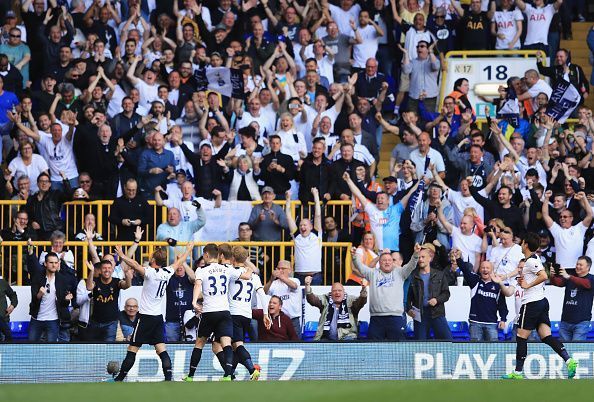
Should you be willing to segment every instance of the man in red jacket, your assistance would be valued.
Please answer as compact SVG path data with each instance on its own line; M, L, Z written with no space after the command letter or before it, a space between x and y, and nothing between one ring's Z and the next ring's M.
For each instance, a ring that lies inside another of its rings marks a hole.
M254 309L252 312L252 318L258 321L258 337L259 341L298 341L299 338L295 331L294 327L290 318L281 311L283 302L278 296L272 296L268 305L268 312L272 322L272 324L265 325L263 309Z

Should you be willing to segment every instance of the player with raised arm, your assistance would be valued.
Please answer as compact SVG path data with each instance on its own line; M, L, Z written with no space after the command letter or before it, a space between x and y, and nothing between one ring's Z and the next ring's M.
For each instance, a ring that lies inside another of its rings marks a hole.
M221 381L231 381L231 376L233 372L233 350L231 344L231 340L233 333L233 323L229 309L229 289L232 282L240 278L246 280L251 278L252 271L248 266L247 270L243 268L236 269L232 266L220 264L218 259L219 253L219 247L215 244L210 243L205 246L203 257L207 263L204 267L196 271L196 278L192 303L195 309L199 310L198 300L203 299L202 308L202 315L194 348L191 355L189 373L183 377L183 381L191 382L202 355L202 350L209 336L214 333L215 340L220 343L223 349L223 363L224 376Z
M542 341L549 346L565 361L568 372L568 378L573 378L576 373L578 362L569 356L563 343L551 336L551 325L549 317L549 303L544 294L546 281L548 277L540 258L535 252L539 249L540 241L539 236L533 233L527 233L522 242L522 251L526 258L525 264L518 277L517 283L524 291L517 326L516 367L515 371L501 377L505 379L524 379L523 368L527 353L527 340L533 330L536 329Z
M146 343L153 345L162 363L162 367L166 382L172 380L172 364L164 343L164 322L161 305L166 292L167 283L179 265L183 264L191 253L194 246L193 241L187 245L185 252L171 265L167 267L167 251L163 248L157 248L151 256L146 268L124 253L121 246L115 246L117 254L122 261L137 272L144 278L139 305L138 320L131 337L127 353L115 381L123 381L129 371L134 365L136 354L142 345Z
M255 295L258 299L260 306L267 306L266 296L260 279L257 274L252 273L251 278L246 280L240 278L230 283L229 295L230 311L233 323L232 347L234 352L233 373L238 363L241 363L246 368L250 374L250 379L254 381L258 381L260 374L260 367L252 362L250 354L244 346L245 334L249 327L252 316L252 301ZM236 246L231 249L232 255L232 261L235 269L240 269L247 266L254 271L254 266L249 260L249 254L248 250L241 246ZM218 354L223 350L219 343L213 343L213 351ZM271 319L267 313L264 317L264 323L268 328L271 324ZM221 245L220 248L227 245ZM219 253L220 256L225 253Z

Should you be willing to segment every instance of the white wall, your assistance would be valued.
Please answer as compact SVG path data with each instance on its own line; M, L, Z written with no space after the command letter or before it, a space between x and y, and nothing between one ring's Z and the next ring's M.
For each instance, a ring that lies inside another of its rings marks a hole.
M470 305L470 289L466 286L451 286L450 291L451 295L450 299L446 304L446 314L448 321L467 321ZM12 288L17 292L19 301L17 308L11 315L11 321L28 321L30 318L29 313L30 291L29 286L16 286ZM564 288L560 288L552 286L546 286L546 293L550 306L550 317L551 321L560 321L564 294ZM121 292L119 304L122 310L126 299L130 297L140 298L141 286L136 286ZM305 303L305 321L318 321L319 317L319 310ZM515 312L514 298L510 297L506 299L509 311L508 321L514 320ZM367 303L358 316L361 321L369 321L369 309ZM329 292L331 286L314 286L313 289L315 294L321 294ZM345 288L348 294L358 295L360 291L360 287L348 286ZM165 303L163 303L163 315L165 311Z

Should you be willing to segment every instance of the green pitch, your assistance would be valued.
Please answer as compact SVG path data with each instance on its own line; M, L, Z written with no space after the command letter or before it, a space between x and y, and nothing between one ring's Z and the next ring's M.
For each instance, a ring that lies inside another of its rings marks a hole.
M412 381L315 381L208 383L204 382L190 383L90 383L0 385L0 401L5 402L37 401L50 402L62 402L70 400L101 401L149 402L153 401L166 402L201 401L222 402L226 401L283 402L348 402L352 401L369 402L409 401L462 402L500 402L504 400L515 400L514 395L521 398L522 402L536 401L540 402L559 401L564 399L591 401L594 380L526 380L513 382L476 380L471 381L453 380L437 381L420 380Z

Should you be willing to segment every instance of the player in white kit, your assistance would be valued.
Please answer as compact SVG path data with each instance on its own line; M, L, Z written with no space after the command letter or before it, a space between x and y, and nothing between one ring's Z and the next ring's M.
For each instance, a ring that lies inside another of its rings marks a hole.
M224 374L223 381L230 381L233 370L233 350L231 346L231 338L233 334L233 324L229 308L229 290L231 283L239 278L244 279L249 279L252 273L251 269L236 269L231 266L224 265L218 263L219 247L213 243L205 245L203 256L207 264L196 272L196 279L194 288L193 305L197 311L200 307L197 300L203 299L201 320L198 329L197 337L190 361L189 374L182 379L186 381L193 381L193 377L202 355L202 350L209 336L214 333L215 340L223 346L223 366Z
M265 293L259 276L254 272L249 279L238 279L231 283L229 295L230 311L233 323L232 347L234 351L233 373L238 363L244 365L250 374L250 379L254 381L258 381L260 374L260 367L252 363L251 356L247 350L243 345L245 340L245 333L248 331L252 317L252 301L255 295L260 305L265 306L267 305ZM249 259L249 254L248 250L240 246L235 246L232 250L232 263L237 270L247 266L252 270L256 269ZM218 355L222 350L221 344L213 343L213 350ZM270 317L266 314L264 318L265 325L271 324ZM220 253L221 259L225 257L224 253ZM227 263L222 260L221 263Z
M545 283L548 277L539 256L535 254L540 245L540 237L534 233L527 233L524 237L521 246L526 259L524 266L518 277L517 286L523 288L522 305L518 319L516 341L516 370L503 376L502 379L524 379L523 370L524 362L527 356L527 339L532 331L536 329L543 343L549 345L566 363L569 379L574 377L578 366L577 361L570 357L563 344L558 339L551 336L551 325L549 317L549 303L545 296Z
M138 320L131 337L127 353L115 381L123 381L129 371L134 365L136 354L142 345L146 343L153 345L162 363L162 367L166 382L172 380L172 365L164 343L164 323L161 304L166 293L167 283L179 265L183 264L192 251L194 244L189 242L184 253L171 265L167 267L167 252L165 248L157 248L151 256L148 267L143 266L125 254L120 246L116 246L116 251L122 261L139 273L144 279L139 306Z

